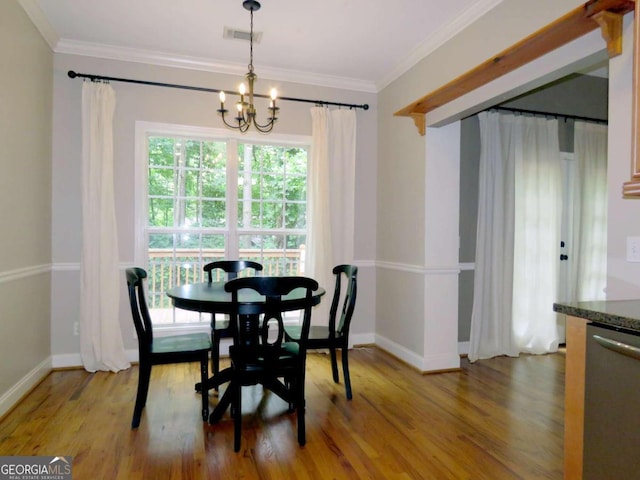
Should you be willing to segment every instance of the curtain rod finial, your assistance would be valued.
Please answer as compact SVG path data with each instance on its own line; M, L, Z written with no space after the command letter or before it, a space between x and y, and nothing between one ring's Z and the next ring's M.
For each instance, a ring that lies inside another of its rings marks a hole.
M69 70L68 72L68 76L73 79L74 78L78 77L77 76L76 72L72 71L74 70Z

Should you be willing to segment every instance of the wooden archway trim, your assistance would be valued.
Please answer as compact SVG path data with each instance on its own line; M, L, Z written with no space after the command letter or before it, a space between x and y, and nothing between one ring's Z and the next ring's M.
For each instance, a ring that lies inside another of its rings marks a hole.
M631 171L631 179L623 184L623 198L640 198L640 94L638 90L640 82L640 7L637 3L636 7L634 25L634 51L632 94L632 120Z
M425 135L425 122L423 117L426 113L482 86L497 78L510 72L600 27L610 55L615 55L621 53L622 19L623 15L634 10L636 3L632 0L591 0L515 44L469 71L400 110L394 115L412 117L421 135Z

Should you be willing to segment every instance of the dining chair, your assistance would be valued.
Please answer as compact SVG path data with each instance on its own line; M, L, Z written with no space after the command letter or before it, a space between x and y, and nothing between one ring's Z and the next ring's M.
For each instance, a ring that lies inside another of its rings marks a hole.
M138 338L139 360L139 369L137 393L131 426L135 429L139 427L142 412L146 403L150 380L151 370L153 365L178 363L199 362L200 370L201 384L205 386L208 375L208 358L211 347L210 336L206 333L199 333L154 337L152 323L145 295L143 281L147 276L147 272L141 268L134 267L126 269L126 275L129 297L133 320ZM203 420L207 420L209 412L208 390L201 391L202 403L202 414Z
M337 265L333 270L335 277L335 288L329 315L329 322L327 326L317 325L311 325L306 343L306 349L328 349L330 353L333 378L335 383L339 383L339 378L336 351L340 348L346 394L348 400L352 400L352 393L348 360L349 335L350 325L356 301L357 291L357 279L358 267L351 265ZM297 325L286 325L285 330L287 340L299 341L304 326ZM341 309L338 318L338 308L341 303ZM344 282L345 287L344 292L342 288Z
M208 282L212 284L213 278L213 271L217 269L224 271L226 274L225 282L237 278L239 272L249 269L253 269L256 272L263 270L263 266L258 262L245 260L222 260L211 262L203 266L203 270L208 273ZM211 362L213 376L219 372L220 345L221 339L230 337L229 324L228 319L216 318L216 314L212 312L211 327L211 341L212 345ZM218 390L217 385L214 389Z
M233 338L233 344L230 348L231 369L230 380L225 394L221 400L222 408L216 407L217 417L209 420L215 424L230 403L234 422L234 451L239 452L241 443L242 401L242 387L260 384L280 397L289 405L289 411L296 411L298 443L302 446L306 443L305 422L305 388L306 344L314 301L312 292L318 289L318 284L314 279L303 277L246 277L230 281L225 286L225 290L232 293L232 312L230 318L230 327ZM295 306L303 312L300 336L296 342L285 341L283 318L283 297L295 289L304 288L304 297ZM238 291L242 289L250 289L265 297L264 303L238 303Z

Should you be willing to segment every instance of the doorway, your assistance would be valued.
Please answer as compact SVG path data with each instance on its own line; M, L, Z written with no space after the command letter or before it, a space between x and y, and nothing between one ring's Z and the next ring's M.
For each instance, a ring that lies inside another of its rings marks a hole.
M561 264L560 285L563 290L558 294L566 299L571 298L574 290L569 280L573 270L570 265L574 231L572 227L573 180L572 172L575 168L573 133L576 119L606 122L608 111L608 81L606 64L600 63L591 68L555 81L500 104L503 109L532 113L542 112L558 116L558 130L560 149L563 153L565 205L564 211L564 231L562 235L564 246L561 250L568 258L558 259ZM473 300L473 282L475 258L478 187L477 183L480 145L479 123L476 115L462 120L461 125L460 223L460 272L458 310L459 314L458 339L463 353L469 341ZM564 326L559 324L559 337L562 344L564 341Z

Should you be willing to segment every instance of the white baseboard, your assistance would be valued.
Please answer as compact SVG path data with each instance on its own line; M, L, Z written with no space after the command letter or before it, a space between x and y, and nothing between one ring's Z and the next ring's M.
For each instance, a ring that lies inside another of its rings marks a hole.
M351 348L355 345L370 345L375 344L375 334L371 333L369 334L350 334L349 339L349 347Z
M460 358L459 354L447 354L429 355L423 357L388 339L379 335L375 335L375 345L393 355L424 373L434 371L442 371L460 368Z
M81 354L70 354L52 355L52 366L54 369L61 368L65 368L82 367Z
M468 341L464 341L466 342L459 342L458 345L458 353L461 355L468 355L470 347L470 342Z
M52 358L52 366L54 369L59 368L82 368L83 364L81 354L78 353L74 354L70 354L54 355ZM139 358L137 348L132 350L126 350L125 353L128 361L130 362L137 363Z
M375 345L393 355L408 364L419 370L422 370L423 358L410 350L380 335L375 335Z
M33 369L17 383L4 394L0 398L0 416L2 416L17 404L23 396L27 393L41 381L45 377L52 371L52 359L49 357L43 361Z

